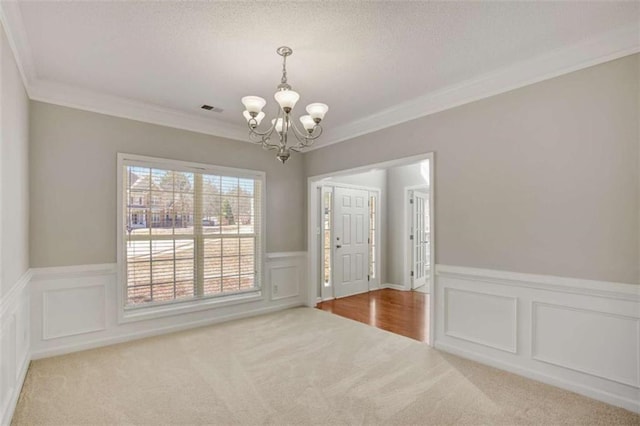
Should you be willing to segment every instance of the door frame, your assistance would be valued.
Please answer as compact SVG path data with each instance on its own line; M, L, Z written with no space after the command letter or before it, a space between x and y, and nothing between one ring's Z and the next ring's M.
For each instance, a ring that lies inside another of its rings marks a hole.
M431 237L431 268L429 276L430 282L435 284L435 247L436 249L434 203L436 182L435 181L435 152L428 153L411 156L388 161L380 162L308 177L307 182L307 231L308 235L307 242L307 271L306 306L313 307L319 302L318 295L320 271L321 265L319 261L320 255L319 201L318 192L323 184L330 184L330 177L361 173L381 168L387 168L411 164L424 160L429 160L429 179L430 185L429 198L431 215L430 219ZM436 313L435 298L436 286L432 284L429 300L429 345L433 347L436 327Z
M323 197L327 189L331 189L332 197L332 204L331 208L332 220L332 225L336 224L333 216L334 212L335 188L353 189L367 191L370 195L375 194L377 205L376 207L375 239L378 249L375 254L375 279L368 281L368 291L375 290L382 288L382 283L380 282L381 266L381 257L379 249L382 243L381 213L380 204L382 192L379 188L360 185L356 185L337 182L331 182L330 180L321 182L318 187L318 196ZM320 289L317 301L325 301L335 299L334 275L334 265L336 250L334 244L334 230L332 226L331 231L331 256L332 261L331 270L331 283L330 290L326 290L321 277L323 276L322 264L324 261L324 256L322 238L318 239L318 255L320 258L320 265L318 273L318 288ZM322 198L320 198L317 205L318 213L318 221L320 229L320 234L322 234L322 209L323 203ZM369 263L372 260L368 258Z
M428 293L431 294L434 286L432 279L434 275L433 271L435 267L434 258L435 254L433 248L433 229L434 224L433 217L433 197L431 193L430 185L415 185L411 186L407 186L403 188L404 194L403 201L404 203L403 228L405 235L405 241L403 245L403 253L405 260L405 265L403 275L403 286L405 290L412 290L413 288L410 272L413 266L413 245L409 237L411 233L412 217L412 209L409 205L410 195L411 191L423 191L428 194L429 203L430 251L430 267L428 287Z

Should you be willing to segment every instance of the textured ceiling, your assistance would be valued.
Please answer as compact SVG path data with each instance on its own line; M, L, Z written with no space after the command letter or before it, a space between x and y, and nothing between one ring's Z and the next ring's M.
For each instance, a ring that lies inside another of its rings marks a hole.
M288 62L289 82L301 94L298 115L309 102L326 102L330 107L325 127L344 125L417 97L638 22L640 14L640 3L508 2L174 2L21 2L20 10L36 78L175 109L244 126L240 98L250 93L267 98L267 114L274 113L273 93L280 77L280 57L274 52L279 45L290 45L295 52ZM225 109L221 115L198 110L204 103Z

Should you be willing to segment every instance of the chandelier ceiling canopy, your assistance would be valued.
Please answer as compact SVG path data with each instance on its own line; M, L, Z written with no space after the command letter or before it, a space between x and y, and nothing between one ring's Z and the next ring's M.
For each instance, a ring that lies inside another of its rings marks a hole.
M293 53L292 49L284 45L276 50L279 55L283 57L283 65L281 82L278 86L274 97L279 106L276 118L271 120L271 126L264 131L260 131L258 127L266 115L262 110L266 104L266 100L257 96L246 96L242 98L242 102L246 109L243 113L249 128L249 137L250 141L260 145L264 148L270 150L277 150L276 156L283 164L290 156L291 151L298 152L303 148L311 146L316 139L323 133L320 124L328 110L328 105L321 103L312 103L306 106L307 115L298 117L303 130L299 129L292 117L292 112L301 95L292 89L287 80L286 59ZM289 135L295 136L294 144L289 145Z

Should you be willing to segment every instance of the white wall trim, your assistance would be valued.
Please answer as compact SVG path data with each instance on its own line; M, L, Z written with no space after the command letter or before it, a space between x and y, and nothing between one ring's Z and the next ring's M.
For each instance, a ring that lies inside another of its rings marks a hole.
M0 368L0 425L9 425L13 416L31 358L30 354L29 317L29 299L28 284L32 276L31 270L27 270L0 300L0 359L1 363Z
M515 364L507 362L469 350L462 349L454 345L436 341L435 348L465 358L506 371L547 384L571 391L612 405L619 406L634 412L640 413L640 402L631 398L627 398L590 386L563 379L557 376L546 374Z
M272 283L271 288L271 300L273 301L298 297L300 294L300 287L296 288L295 291L281 295L279 291L278 285L274 276L274 272L285 272L289 271L294 274L299 276L300 272L298 265L283 265L281 266L272 266L269 271L269 282ZM298 281L301 282L302 281L298 276Z
M94 276L97 275L106 275L115 274L117 271L117 263L107 263L103 264L98 264L76 265L66 266L44 267L30 268L33 275L31 281L49 280L59 278L68 278L72 277L76 278L88 275Z
M103 283L90 285L80 287L86 290L91 289L99 289L102 300L102 309L99 324L94 325L83 323L78 324L78 328L72 331L69 331L64 334L57 334L50 329L50 324L43 319L50 317L49 310L49 299L52 294L68 291L73 291L80 286L65 286L43 291L41 308L42 312L42 340L49 340L63 337L72 336L106 330L107 326L106 302L107 298L107 286Z
M0 419L0 425L10 425L12 420L23 385L31 362L31 358L29 350L27 350L27 356L24 357L17 375L15 389L9 400L8 404L4 412L0 412L3 415Z
M119 308L117 295L121 285L118 281L116 264L80 265L34 269L30 287L32 316L31 327L31 351L34 359L67 353L160 334L266 313L302 305L306 296L305 281L306 253L302 252L266 253L264 281L259 295L249 294L240 295L232 300L210 299L203 300L204 304L192 310L165 312L161 315L146 317L138 321L118 322L117 315ZM47 302L49 297L55 298L48 309ZM279 286L280 292L274 291L274 286ZM177 305L168 305L172 310Z
M30 95L31 82L35 80L36 76L36 71L31 50L23 23L22 17L18 2L10 2L2 1L0 4L0 20L5 30L6 35L22 79L26 91Z
M273 260L274 259L288 258L295 257L305 257L307 256L307 252L303 251L297 251L295 252L275 252L267 253L266 255L267 259Z
M127 119L206 134L250 143L245 129L244 122L237 124L230 123L213 117L206 117L197 114L121 97L96 92L71 86L38 79L32 83L28 91L30 99L63 106Z
M27 285L30 281L32 279L33 273L31 269L29 269L23 274L4 296L0 297L0 319L4 315L10 310L14 308L17 299L25 289Z
M468 341L474 343L483 345L492 348L511 353L517 354L517 330L518 322L517 317L518 313L517 304L518 299L514 297L509 297L501 295L482 292L478 292L460 289L445 288L443 297L444 297L445 306L448 306L448 301L451 291L492 297L509 301L513 305L512 330L511 335L512 333L513 344L510 346L499 345L479 338L475 338L464 334L456 332L450 329L447 315L444 318L444 322L443 326L445 335Z
M317 149L418 118L588 67L639 52L638 24L630 25L536 57L421 96L335 128L326 130L323 138L309 150ZM213 118L116 96L98 93L45 80L39 79L19 8L18 2L0 2L0 20L4 26L27 92L31 99L129 119L248 142L245 125L239 116L237 125Z
M640 290L640 285L627 284L443 265L436 265L437 275L433 296L436 300L436 325L435 344L436 348L544 382L640 413ZM455 325L455 333L449 331L448 323L450 317ZM449 303L449 294L456 294L455 303Z
M261 315L295 307L302 306L301 302L297 301L281 305L254 310L246 312L240 312L223 316L222 317L210 318L158 328L101 339L93 339L84 341L80 343L61 345L51 349L45 349L33 351L31 355L33 360L39 359L101 347L140 339L205 326L233 320L251 317Z
M567 47L556 50L479 76L423 95L407 102L393 106L364 118L325 131L325 137L307 151L318 149L419 118L529 85L636 53L640 52L640 40L638 36L638 23L621 28Z
M462 278L469 278L507 285L536 288L544 290L548 290L628 300L628 299L640 301L640 285L599 281L575 278L523 273L445 265L437 264L435 273L439 275L456 276Z
M411 291L408 289L404 287L406 286L397 284L389 283L385 283L380 287L385 288L387 288L402 291Z
M578 311L587 312L598 315L611 317L633 322L635 323L636 331L637 335L640 336L640 318L636 318L629 316L616 314L589 309L576 308L571 306L566 306L561 304L537 302L532 302L531 311L531 325L532 329L531 338L531 357L536 360L590 375L596 377L617 382L626 385L635 387L640 389L640 375L636 375L635 380L620 380L603 375L591 369L578 367L570 365L565 362L548 358L538 353L535 341L536 334L535 329L537 319L537 312L536 308L539 306L544 306L572 311Z

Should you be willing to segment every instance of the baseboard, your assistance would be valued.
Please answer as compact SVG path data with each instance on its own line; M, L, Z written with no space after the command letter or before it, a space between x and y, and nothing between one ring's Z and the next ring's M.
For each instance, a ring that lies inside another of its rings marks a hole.
M640 414L640 401L625 398L599 389L545 374L514 364L506 362L475 352L462 349L442 342L436 341L434 345L436 349L484 364L502 370L506 371L573 392L613 405L618 406Z
M628 284L614 283L454 266L438 265L434 289L436 318L434 338L436 348L565 389L636 412L640 411L640 286Z
M231 314L223 316L190 322L172 326L158 328L116 336L83 341L82 343L70 344L32 352L30 357L34 360L102 347L155 336L172 333L229 321L257 316L305 305L301 301L296 301L291 303L259 309Z
M295 306L301 306L306 297L303 285L305 281L305 254L298 252L272 254L265 263L264 280L259 297L236 298L232 303L220 303L220 299L212 299L193 307L189 304L177 304L160 312L145 311L145 317L138 316L135 321L121 321L123 310L122 294L116 264L78 265L65 267L35 268L29 287L31 314L31 347L33 360L147 337L275 311Z
M0 425L10 425L23 387L31 360L29 354L29 350L27 350L27 355L23 361L20 369L16 379L17 380L16 385L14 388L14 391L11 396L6 410L3 415L3 417L0 421Z
M394 284L390 283L386 283L382 285L381 288L386 288L393 289L401 291L409 291L402 285Z

